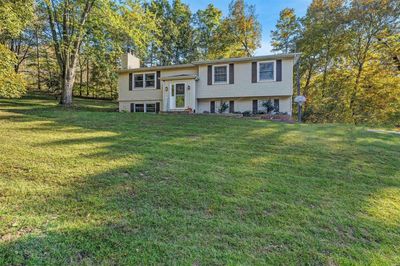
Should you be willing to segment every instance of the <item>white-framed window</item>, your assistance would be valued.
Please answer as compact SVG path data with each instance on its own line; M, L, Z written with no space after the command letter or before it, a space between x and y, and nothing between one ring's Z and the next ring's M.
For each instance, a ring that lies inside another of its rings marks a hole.
M145 74L145 87L148 88L148 87L151 88L155 87L155 83L156 77L155 79L156 74L154 73L149 73Z
M265 61L261 62L258 62L258 82L269 81L275 81L276 79L276 66L275 61Z
M143 88L144 81L143 78L143 74L135 74L134 77L134 88Z
M145 102L143 103L131 103L131 112L148 113L156 113L160 107L160 102Z
M135 104L135 112L145 112L144 105L145 104Z
M149 113L149 112L151 113L155 113L156 111L156 103L147 103L146 106L146 112Z
M229 69L228 65L213 65L212 70L213 70L212 72L213 84L228 84L229 76Z
M155 88L156 84L156 73L154 72L150 72L152 73L148 73L134 74L134 88L136 89L151 88Z

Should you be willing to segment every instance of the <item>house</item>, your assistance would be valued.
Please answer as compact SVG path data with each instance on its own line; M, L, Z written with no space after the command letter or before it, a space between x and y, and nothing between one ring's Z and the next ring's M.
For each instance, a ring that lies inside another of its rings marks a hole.
M202 61L193 62L189 64L183 64L168 66L140 67L140 60L131 53L127 53L122 56L122 69L118 70L119 78L119 110L130 112L149 112L153 113L164 112L177 112L187 111L197 113L216 113L223 104L227 108L225 112L240 112L249 111L255 113L266 110L263 103L269 100L274 107L274 112L292 114L293 74L293 67L299 54L284 54Z

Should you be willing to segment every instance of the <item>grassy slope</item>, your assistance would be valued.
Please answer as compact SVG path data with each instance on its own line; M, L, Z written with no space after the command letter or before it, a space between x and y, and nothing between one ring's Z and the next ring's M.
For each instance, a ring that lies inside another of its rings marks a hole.
M393 264L400 261L400 136L371 133L357 127L336 125L291 125L272 122L201 116L150 115L109 112L98 112L113 109L111 105L101 108L81 100L80 105L85 107L72 111L65 111L50 100L28 99L10 101L0 100L0 264L114 264L154 263L205 264L266 264L345 264L349 263L370 264Z

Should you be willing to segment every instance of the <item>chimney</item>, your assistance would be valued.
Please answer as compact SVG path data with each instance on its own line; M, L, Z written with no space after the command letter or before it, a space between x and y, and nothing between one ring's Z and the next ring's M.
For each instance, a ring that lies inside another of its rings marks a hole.
M129 49L126 53L121 56L122 69L131 69L140 68L140 61Z

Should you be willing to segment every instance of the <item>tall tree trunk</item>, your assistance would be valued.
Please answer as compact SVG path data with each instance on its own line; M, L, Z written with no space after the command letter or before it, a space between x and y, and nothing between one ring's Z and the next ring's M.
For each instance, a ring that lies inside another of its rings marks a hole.
M40 57L39 48L39 44L38 29L36 29L36 51L37 67L37 88L39 92L41 89L40 71Z
M87 59L86 70L86 96L89 96L89 58Z
M74 80L75 82L76 65L71 67L67 67L62 75L63 76L62 87L62 96L60 99L60 104L61 104L66 107L70 107L72 106L73 92Z

